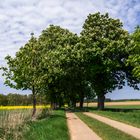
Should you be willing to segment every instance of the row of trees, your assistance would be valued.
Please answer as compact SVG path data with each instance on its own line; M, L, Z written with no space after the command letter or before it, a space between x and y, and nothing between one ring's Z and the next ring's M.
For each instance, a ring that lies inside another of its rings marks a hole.
M127 31L123 29L123 24L117 19L110 18L108 14L101 15L99 12L94 14L89 14L84 24L81 32L79 36L73 33L66 29L64 29L59 26L50 25L47 29L43 30L39 38L35 38L32 33L31 39L17 52L15 57L8 56L6 57L7 63L7 67L1 67L4 71L3 74L6 78L5 84L11 87L24 90L28 89L32 90L34 111L33 114L34 115L36 108L36 95L43 94L49 98L53 107L56 103L61 106L65 102L74 106L76 106L76 102L80 102L80 107L83 107L84 98L92 98L97 95L98 99L98 109L104 109L105 94L112 91L116 88L121 88L125 85L126 81L131 86L137 89L137 83L139 83L139 79L136 77L139 77L140 66L139 64L140 60L139 53L139 44L140 28L136 28L136 31L130 35Z
M32 98L33 100L32 94L27 95L23 95L14 93L10 93L6 95L0 94L0 106L10 106L19 105L17 106L22 105L32 105ZM39 105L46 104L47 102L47 98L46 100L45 96L38 95L36 96L37 100L37 105Z

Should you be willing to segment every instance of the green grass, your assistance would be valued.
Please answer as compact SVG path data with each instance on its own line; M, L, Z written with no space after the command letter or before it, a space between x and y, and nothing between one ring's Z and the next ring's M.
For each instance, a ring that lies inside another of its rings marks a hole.
M53 115L52 115L49 117L45 119L38 120L34 122L32 122L29 124L29 128L28 133L27 131L24 135L24 139L27 140L69 140L70 138L69 139L69 134L66 121L65 112L61 110L57 110L59 111L54 111Z
M87 124L90 128L104 140L135 140L137 139L120 131L114 128L99 121L95 119L89 117L81 113L76 113L77 116Z
M129 105L129 108L126 108L122 106L119 108L114 107L109 108L104 111L98 111L93 109L93 111L91 108L89 109L90 111L102 116L104 116L115 120L129 124L133 126L138 127L140 128L140 110L136 110L132 109L132 105L131 108Z

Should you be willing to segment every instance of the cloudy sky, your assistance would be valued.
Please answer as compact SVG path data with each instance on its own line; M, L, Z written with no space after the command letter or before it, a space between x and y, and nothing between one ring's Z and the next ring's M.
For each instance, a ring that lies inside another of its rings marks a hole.
M30 36L30 32L34 32L37 37L43 29L47 28L51 24L59 25L62 27L67 28L73 32L79 34L82 28L84 21L89 13L93 13L98 12L104 13L108 12L112 18L120 18L124 25L124 28L128 30L129 32L133 32L135 26L140 24L140 0L0 0L0 66L5 64L4 58L7 54L14 56L16 51L23 45L26 43ZM119 94L118 98L127 98L125 97L132 98L130 97L136 98L140 98L140 92L137 92L132 89L126 87L122 90L116 91L114 92ZM0 76L0 93L6 94L10 92L29 93L29 91L24 92L20 91L13 90L9 88L4 86L3 83L4 79ZM114 93L107 96L114 98Z

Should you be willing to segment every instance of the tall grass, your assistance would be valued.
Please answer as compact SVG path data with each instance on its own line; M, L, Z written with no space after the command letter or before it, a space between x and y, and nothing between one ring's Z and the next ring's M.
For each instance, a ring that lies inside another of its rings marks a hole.
M20 140L22 137L22 131L21 131L24 124L28 121L32 120L31 113L32 115L32 109L14 109L12 110L0 110L0 140ZM42 110L43 109L37 109L37 112L35 117L33 118L35 118L41 114Z

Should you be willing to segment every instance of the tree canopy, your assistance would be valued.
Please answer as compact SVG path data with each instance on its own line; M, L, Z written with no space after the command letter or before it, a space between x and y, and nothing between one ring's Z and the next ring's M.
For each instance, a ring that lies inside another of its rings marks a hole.
M140 26L138 26L138 28L137 26L135 30L131 35L131 46L129 50L130 55L129 56L127 63L128 65L130 64L133 68L132 73L134 76L135 77L139 80L140 80Z
M129 41L129 35L127 31L122 28L122 24L119 19L114 19L109 17L108 14L102 15L99 13L95 13L97 14L90 14L87 18L83 26L83 29L81 33L81 41L84 46L90 50L89 53L91 55L88 55L90 61L88 63L87 76L89 73L89 80L92 84L94 90L97 96L98 96L99 102L98 106L102 108L103 106L102 104L104 99L104 95L109 92L110 92L116 88L116 87L121 88L125 83L125 74L123 69L125 65L125 63Z
M98 12L94 14L89 14L84 24L81 32L79 36L71 32L67 29L64 29L59 26L50 25L47 29L43 30L39 38L35 38L32 33L31 39L17 52L15 57L8 56L6 57L7 63L7 67L1 67L4 71L3 75L6 76L5 84L18 89L28 89L32 90L34 111L33 114L34 115L36 107L36 95L43 94L49 97L52 107L56 107L56 104L60 106L66 103L76 106L76 102L80 102L80 107L83 107L84 98L90 99L96 96L98 97L98 108L103 110L104 104L105 94L112 91L116 88L122 88L125 84L125 80L127 80L133 85L140 82L133 77L131 71L132 69L134 76L140 79L139 74L140 70L139 67L139 42L140 30L138 27L131 37L127 31L123 29L123 25L119 19L114 19L109 17L107 13L103 15ZM129 51L133 52L129 57Z

